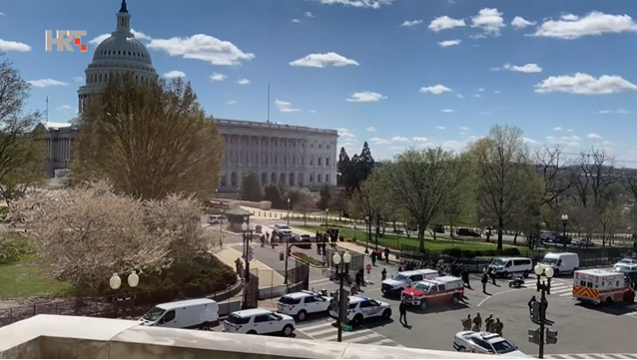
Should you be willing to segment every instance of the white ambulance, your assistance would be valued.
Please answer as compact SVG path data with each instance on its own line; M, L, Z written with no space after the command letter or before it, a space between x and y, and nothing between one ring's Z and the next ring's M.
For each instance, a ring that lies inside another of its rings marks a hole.
M590 269L586 270L578 270L574 272L573 285L573 299L583 302L588 302L596 304L610 304L622 302L634 302L635 293L626 283L624 274L622 273L599 269Z

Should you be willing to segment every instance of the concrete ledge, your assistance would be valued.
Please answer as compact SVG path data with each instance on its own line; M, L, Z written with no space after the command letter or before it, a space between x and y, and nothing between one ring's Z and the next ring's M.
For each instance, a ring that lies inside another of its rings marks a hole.
M141 326L135 321L82 317L47 315L39 315L34 317L0 328L0 358L6 359L17 358L110 358L117 359L144 358L164 359L187 358L225 359L232 358L273 359L471 359L493 359L493 356L476 354L357 344L294 339L267 336L234 334L193 330L183 330Z

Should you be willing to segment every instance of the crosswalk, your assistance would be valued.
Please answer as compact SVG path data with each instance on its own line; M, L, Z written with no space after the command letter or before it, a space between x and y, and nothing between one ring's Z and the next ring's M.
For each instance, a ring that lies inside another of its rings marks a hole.
M344 331L342 333L342 342L377 345L400 347L404 347L403 345L399 344L368 328L361 326L350 332ZM337 340L337 333L338 331L332 319L324 319L319 321L305 324L306 323L297 324L297 330L303 333L314 340L333 341Z
M562 354L544 355L543 359L637 359L637 354L632 354L618 353L614 354L592 353L587 354Z

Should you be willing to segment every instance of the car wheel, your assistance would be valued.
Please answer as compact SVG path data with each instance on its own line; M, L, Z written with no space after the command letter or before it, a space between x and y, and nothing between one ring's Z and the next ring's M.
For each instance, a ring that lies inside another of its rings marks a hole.
M466 348L463 346L458 346L458 347L457 351L460 352L466 352Z
M294 330L292 326L291 325L287 325L283 328L282 332L284 336L289 337L292 335Z
M559 277L560 273L559 269L555 269L554 272L554 277L557 277L555 278Z
M420 303L420 308L421 310L425 310L427 307L428 306L426 301L424 300L423 299Z
M509 276L508 271L507 273L506 271L502 273L502 277L505 279L507 279Z
M250 330L246 333L252 335L257 335L257 332L254 330Z
M391 314L392 314L390 309L385 310L382 314L382 317L386 319L390 319L391 318Z
M452 298L452 302L455 306L456 305L459 303L460 299L461 298L457 295L453 295L455 296Z
M358 314L354 317L352 326L359 326L363 321L363 316L360 314Z
M297 315L298 322L299 321L304 321L306 319L307 313L305 310L301 310Z
M211 330L211 326L209 324L205 323L204 325L203 323L199 329L205 331L209 331Z

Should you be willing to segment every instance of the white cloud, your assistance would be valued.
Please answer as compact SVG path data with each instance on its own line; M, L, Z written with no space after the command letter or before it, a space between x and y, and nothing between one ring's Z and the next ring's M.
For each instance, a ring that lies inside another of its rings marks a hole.
M614 15L606 14L598 11L594 11L583 17L571 14L565 14L558 20L549 19L544 21L532 36L557 38L566 39L576 39L584 36L588 36L608 34L612 33L637 32L637 25L629 15Z
M425 93L429 93L437 95L447 92L453 92L453 90L443 85L439 84L436 85L427 87L422 87L419 92Z
M309 110L310 113L317 113L317 111L315 110Z
M471 128L467 127L461 126L463 127L459 127L459 130L461 130L461 132L466 132L470 130L470 129Z
M423 20L413 20L411 21L405 21L399 26L404 27L413 27L423 23Z
M448 16L442 16L432 20L428 28L434 32L438 32L459 27L466 27L465 19L454 19Z
M441 112L446 113L452 113L456 111L452 109L451 109L441 109Z
M477 98L481 98L483 96L480 94L473 94L473 97Z
M591 133L587 135L587 138L590 139L594 140L598 140L602 139L602 136L599 135L594 133Z
M485 88L480 88L476 91L480 92L484 92L485 90Z
M171 79L176 78L182 78L186 77L186 74L184 72L176 70L173 70L164 74L164 77Z
M352 59L347 58L338 54L334 52L330 52L326 53L317 53L308 55L302 58L296 60L289 63L289 65L297 67L305 67L324 68L328 66L342 67L345 66L359 66L360 64L356 61Z
M551 76L535 86L535 93L546 93L557 92L592 95L607 94L611 94L637 90L637 86L619 76L604 75L598 78L582 73L577 73L572 76L565 75L563 76Z
M6 14L1 12L0 11L0 16L6 16Z
M96 46L111 36L111 34L102 34L98 36L89 41L89 43Z
M408 138L400 136L396 136L391 139L392 142L402 143L406 143L410 141Z
M351 95L350 98L346 99L346 101L351 102L378 102L378 101L387 99L387 97L379 93L366 91L367 92L358 92Z
M385 5L390 5L396 0L305 0L310 1L318 2L322 4L333 5L341 5L354 7L359 8L370 8L377 9Z
M227 76L223 74L217 73L212 73L214 74L210 75L210 80L213 81L220 82L218 81L223 81L227 79Z
M461 40L457 39L455 40L449 40L438 42L439 46L444 47L456 46L460 44L461 42Z
M499 90L494 90L493 93L495 94L499 94L502 92Z
M34 87L42 88L58 86L66 86L69 84L68 83L52 79L42 79L38 80L32 80L27 82L32 85Z
M522 139L524 143L529 144L538 144L539 142L535 140L525 137L522 138L524 139Z
M84 78L79 76L75 76L77 77L73 77L73 79L76 83L80 83L84 82Z
M131 33L139 40L143 40L148 41L152 40L152 38L144 33L133 29L131 29Z
M314 18L314 15L310 12L305 12L305 17L312 18Z
M0 39L0 51L7 52L11 51L22 52L27 52L31 51L31 47L28 45L24 43L11 41Z
M231 42L222 40L208 35L200 34L189 37L175 37L168 39L153 39L147 46L149 49L166 52L169 56L180 56L186 59L191 59L204 61L216 65L222 66L239 65L244 61L248 61L255 58L254 54L244 52Z
M288 113L295 112L299 112L302 110L294 108L290 102L280 100L276 99L278 100L275 100L275 105L280 112Z
M525 28L529 26L533 26L537 24L537 22L532 22L525 19L519 16L516 16L511 22L511 24L514 28L519 29Z
M509 64L505 64L503 67L504 69L516 72L529 73L539 73L543 71L543 69L535 63L531 63L520 66L517 66Z
M243 78L238 80L237 79L237 84L241 85L245 85L250 84L250 80Z
M503 13L498 11L496 8L482 8L476 16L472 17L471 21L472 23L471 28L477 28L482 29L486 35L491 35L496 36L500 34L501 28L505 27L504 20L502 16Z
M460 99L464 98L464 95L460 94L455 95L459 98L462 98Z
M562 127L558 126L554 128L553 127L553 131L563 131L564 129Z
M390 142L389 140L376 137L369 139L369 143L373 144L374 145L387 145L391 144L391 140Z
M444 130L447 129L443 126L437 126L436 129L440 130Z
M71 110L71 107L68 105L63 105L58 108L56 109L59 110Z
M337 130L339 137L347 139L355 139L356 137L356 135L346 128L339 128Z
M93 45L97 46L98 45L103 41L111 36L111 34L110 33L106 33L98 36L89 41L90 44ZM139 40L148 41L152 40L152 38L144 33L131 29L131 34L132 32L135 37L135 38Z
M299 23L302 22L298 19L293 19L292 22L295 23Z
M377 131L376 128L372 126L373 127L367 127L366 130L368 132L375 132Z
M619 114L626 115L624 114L629 114L632 112L623 109L620 109L616 110L601 110L597 113L600 114Z
M581 140L581 138L575 135L571 135L569 136L565 136L561 137L561 140L568 141L566 142L573 143L579 143Z
M424 137L414 137L413 136L412 141L419 143L428 143L431 141L428 138Z
M233 105L237 103L237 101L235 100L232 100L228 101L228 103L229 105Z

